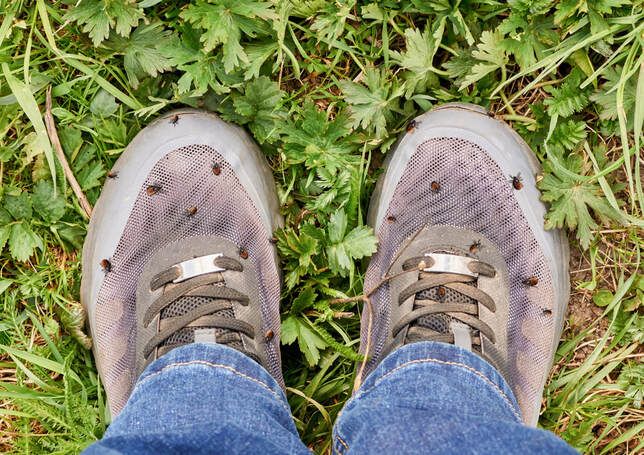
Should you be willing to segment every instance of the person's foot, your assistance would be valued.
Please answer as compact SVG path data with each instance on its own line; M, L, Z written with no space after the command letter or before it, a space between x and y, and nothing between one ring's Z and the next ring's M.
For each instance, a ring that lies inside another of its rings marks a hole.
M359 382L390 352L400 346L417 341L432 341L452 343L479 354L499 370L514 391L526 422L533 424L537 421L543 389L560 336L569 294L568 249L566 237L560 231L545 231L542 224L546 208L540 201L535 179L540 170L537 159L523 140L507 124L489 117L484 109L474 105L453 104L440 107L415 119L389 159L385 172L378 183L370 206L369 219L379 238L379 251L372 257L365 279L364 291L373 293L363 316L361 349L368 359Z
M213 114L192 110L182 110L167 114L140 132L121 156L110 173L94 211L83 250L83 272L81 300L87 312L97 365L113 416L118 414L124 405L138 376L149 363L173 348L193 342L215 342L235 348L262 364L282 384L279 348L279 308L280 286L276 252L271 242L272 231L281 224L275 187L271 172L257 147L243 130L226 123Z

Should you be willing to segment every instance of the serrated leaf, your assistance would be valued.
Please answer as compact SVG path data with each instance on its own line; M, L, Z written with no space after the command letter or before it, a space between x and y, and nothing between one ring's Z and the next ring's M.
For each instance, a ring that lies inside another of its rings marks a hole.
M454 79L455 84L460 87L465 83L465 78L477 61L472 57L471 53L464 51L460 51L460 52L442 65L447 70L449 78Z
M563 160L552 155L559 162L563 169L557 166L546 173L538 185L542 193L542 200L551 204L545 222L546 229L566 227L575 231L582 247L587 250L592 240L592 231L598 227L591 213L603 220L611 219L621 221L621 215L612 208L604 196L601 188L597 182L581 177L573 177L581 172L581 160L575 156L571 156L567 159Z
M1 202L0 205L0 226L2 226L7 225L13 221L13 218L7 210L3 208Z
M181 14L182 18L204 30L200 40L203 44L205 52L209 52L221 45L223 53L223 63L226 72L230 72L242 63L250 64L248 57L240 43L243 34L252 38L260 34L265 34L270 30L267 25L260 20L276 19L277 17L270 2L250 0L198 0L193 4L189 5Z
M575 69L566 77L564 82L558 87L544 87L545 91L552 96L544 100L544 105L546 105L548 113L552 116L556 115L562 118L568 117L575 113L579 112L585 108L589 101L586 91L579 87L583 78L583 74L581 70Z
M245 47L245 51L248 56L250 63L244 73L244 78L248 80L259 77L261 68L264 63L273 57L278 50L278 42L267 42L263 43L255 44Z
M296 341L299 331L299 325L295 316L289 316L286 320L282 321L281 326L281 330L280 335L282 344L289 345Z
M72 20L83 26L82 30L88 34L96 47L109 36L110 29L114 28L119 35L127 37L133 27L135 27L144 16L143 11L134 0L112 0L108 1L98 0L82 0L69 10L65 16L65 20Z
M20 222L12 225L8 241L9 248L12 258L18 261L25 262L33 255L36 248L43 250L44 246L41 238L31 230L28 224L24 222Z
M551 15L543 16L535 15L531 8L518 12L513 4L510 16L501 23L499 29L503 34L507 36L501 43L502 47L509 53L513 55L523 71L525 71L543 57L548 49L553 47L559 42L559 37L557 33Z
M32 201L30 195L26 192L6 193L2 201L4 208L14 219L19 221L24 220L30 220L33 214L32 205Z
M334 175L340 168L345 169L349 166L360 166L360 157L352 153L355 149L352 143L349 129L348 119L342 115L338 115L332 120L328 119L328 113L318 110L314 104L307 101L304 105L299 117L295 122L290 122L281 128L283 134L282 138L285 144L284 149L289 165L303 163L309 169L320 170L325 169Z
M127 38L116 36L111 37L106 44L106 47L124 54L124 67L131 85L135 88L139 85L139 77L145 74L155 77L159 74L172 68L171 61L159 50L168 40L170 35L169 31L163 29L163 23L156 23L137 27L133 33Z
M8 240L11 232L11 228L12 226L7 224L3 226L0 222L0 252L2 251Z
M320 241L313 229L307 229L307 224L300 229L299 234L292 230L280 230L275 233L278 239L277 245L281 256L286 262L284 267L286 274L285 282L287 289L291 289L299 283L301 277L309 273L315 266L313 258L318 252L319 245Z
M493 31L483 31L476 49L472 53L472 57L480 62L473 66L467 76L465 76L460 87L462 89L478 81L490 73L505 66L508 62L508 58L502 45L503 37L500 30L497 29Z
M555 19L555 23L561 24L568 19L578 15L596 15L596 20L603 19L603 15L608 14L615 8L629 4L630 0L562 0L556 5ZM596 27L591 27L591 32L596 33L599 31Z
M311 29L316 32L317 38L328 43L332 42L339 37L344 32L347 19L354 20L357 18L352 14L356 1L354 0L338 0L334 2L327 2L325 7L320 11L312 25Z
M386 14L383 10L377 3L371 3L365 6L362 6L361 10L362 18L376 21L381 22L385 20L385 16Z
M249 82L246 86L244 94L232 94L234 108L239 117L234 119L243 124L248 124L252 132L260 143L267 142L273 142L279 137L280 125L286 119L286 114L281 109L282 100L284 93L280 90L278 85L265 76L263 76L253 81Z
M186 27L181 36L174 35L158 47L163 56L169 60L171 65L184 72L177 83L179 94L188 93L194 86L193 96L202 96L209 88L219 94L227 93L231 90L220 82L225 73L223 66L219 58L203 51L199 44L199 34L190 27Z
M53 224L64 216L66 206L65 199L60 191L54 194L52 182L40 180L34 187L32 197L33 207L38 214L48 223Z
M406 93L407 98L416 92L424 92L429 82L437 80L433 63L434 56L436 52L436 41L428 26L422 34L419 29L408 29L405 31L406 49L404 53L393 51L391 54L393 60L406 70L405 76L408 86Z
M377 248L377 239L374 234L372 228L368 226L358 226L349 232L343 241L347 246L347 251L352 259L360 259L364 257L367 257L376 252Z
M296 315L301 313L305 310L313 306L317 297L317 294L312 287L307 287L303 289L293 301L291 307L290 313Z
M329 345L309 326L309 322L302 318L294 316L290 316L282 322L281 331L281 338L282 344L290 345L297 340L300 351L304 354L306 359L310 366L315 366L319 362L320 356L319 349L324 349Z
M353 260L359 259L372 254L376 251L377 241L371 228L366 226L358 226L345 235L347 224L347 218L344 211L340 209L331 216L327 227L330 243L327 247L326 251L331 271L344 276L353 271L354 266Z
M617 93L615 89L620 82L622 70L621 65L606 69L601 75L607 81L589 98L594 102L598 104L600 108L600 118L603 120L614 120L618 118ZM625 83L624 87L623 98L620 108L624 110L624 114L628 121L628 129L632 129L633 116L629 115L635 106L636 102L637 82L636 78L629 78Z
M587 133L586 132L587 125L582 121L569 120L567 121L558 123L551 135L548 141L548 144L566 151L574 150L586 137Z
M364 79L366 86L342 80L339 84L349 104L354 128L359 126L368 131L374 131L377 139L384 139L387 135L387 122L393 120L393 115L398 106L398 99L402 93L402 89L386 79L386 71L380 71L369 67L365 72Z

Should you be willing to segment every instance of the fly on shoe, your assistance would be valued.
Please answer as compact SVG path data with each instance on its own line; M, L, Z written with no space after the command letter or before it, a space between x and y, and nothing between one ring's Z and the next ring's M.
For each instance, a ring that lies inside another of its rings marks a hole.
M211 342L227 345L244 353L261 364L282 384L279 344L280 319L279 314L280 281L275 246L270 240L274 230L282 224L272 173L256 145L244 131L221 120L213 114L194 110L170 112L141 131L123 153L110 173L93 213L83 251L83 273L81 300L87 312L96 361L112 414L118 414L128 399L136 379L149 363L176 347L195 342ZM266 337L269 332L277 336Z
M416 118L389 157L371 201L369 220L379 238L379 251L372 257L365 279L365 289L370 295L370 302L363 316L361 349L367 358L357 379L359 384L389 352L407 343L430 341L451 343L478 354L498 369L514 391L526 422L536 425L544 386L560 336L569 295L568 242L561 231L545 231L543 221L546 210L534 180L540 169L536 157L523 140L506 124L489 116L483 108L468 104L446 104Z

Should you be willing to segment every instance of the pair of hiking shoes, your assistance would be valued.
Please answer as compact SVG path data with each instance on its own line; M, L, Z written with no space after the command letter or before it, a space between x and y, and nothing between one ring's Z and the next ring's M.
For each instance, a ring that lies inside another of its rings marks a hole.
M540 201L535 179L540 164L527 145L508 125L489 116L482 107L464 104L447 104L415 119L390 155L371 201L368 218L380 241L366 273L364 287L369 299L362 317L361 352L367 356L358 378L360 382L388 353L405 344L420 341L449 342L480 355L499 370L514 392L527 424L536 424L542 393L560 335L569 293L567 240L561 232L543 230L544 205ZM82 302L87 312L97 365L113 416L124 406L139 375L149 363L176 347L195 342L219 343L241 351L265 367L278 382L283 385L280 355L280 266L271 233L283 225L273 176L258 147L242 129L226 123L211 113L193 110L180 110L165 115L140 132L117 161L106 182L92 216L83 252Z

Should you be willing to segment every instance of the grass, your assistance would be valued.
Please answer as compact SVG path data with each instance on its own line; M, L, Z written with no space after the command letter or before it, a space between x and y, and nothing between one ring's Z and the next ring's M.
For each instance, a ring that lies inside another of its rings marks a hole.
M159 112L186 105L213 110L227 120L245 126L262 147L275 172L287 228L277 234L286 279L282 299L284 368L290 403L304 442L319 452L329 451L331 425L351 391L359 332L359 304L332 302L362 293L362 273L373 247L373 234L364 224L366 204L384 156L412 117L437 104L450 101L477 102L514 127L535 150L545 169L539 185L550 209L545 225L567 229L571 240L572 297L564 335L545 395L540 423L585 453L639 453L644 449L644 369L642 359L644 275L641 270L643 193L642 188L642 126L644 119L644 12L638 0L527 1L407 0L401 2L206 0L172 2L117 0L0 0L0 306L0 451L11 453L74 453L101 436L107 425L105 399L83 331L83 315L78 302L80 277L79 256L88 220L56 157L44 124L46 91L51 87L53 115L70 168L91 204L95 202L108 170L133 136Z

